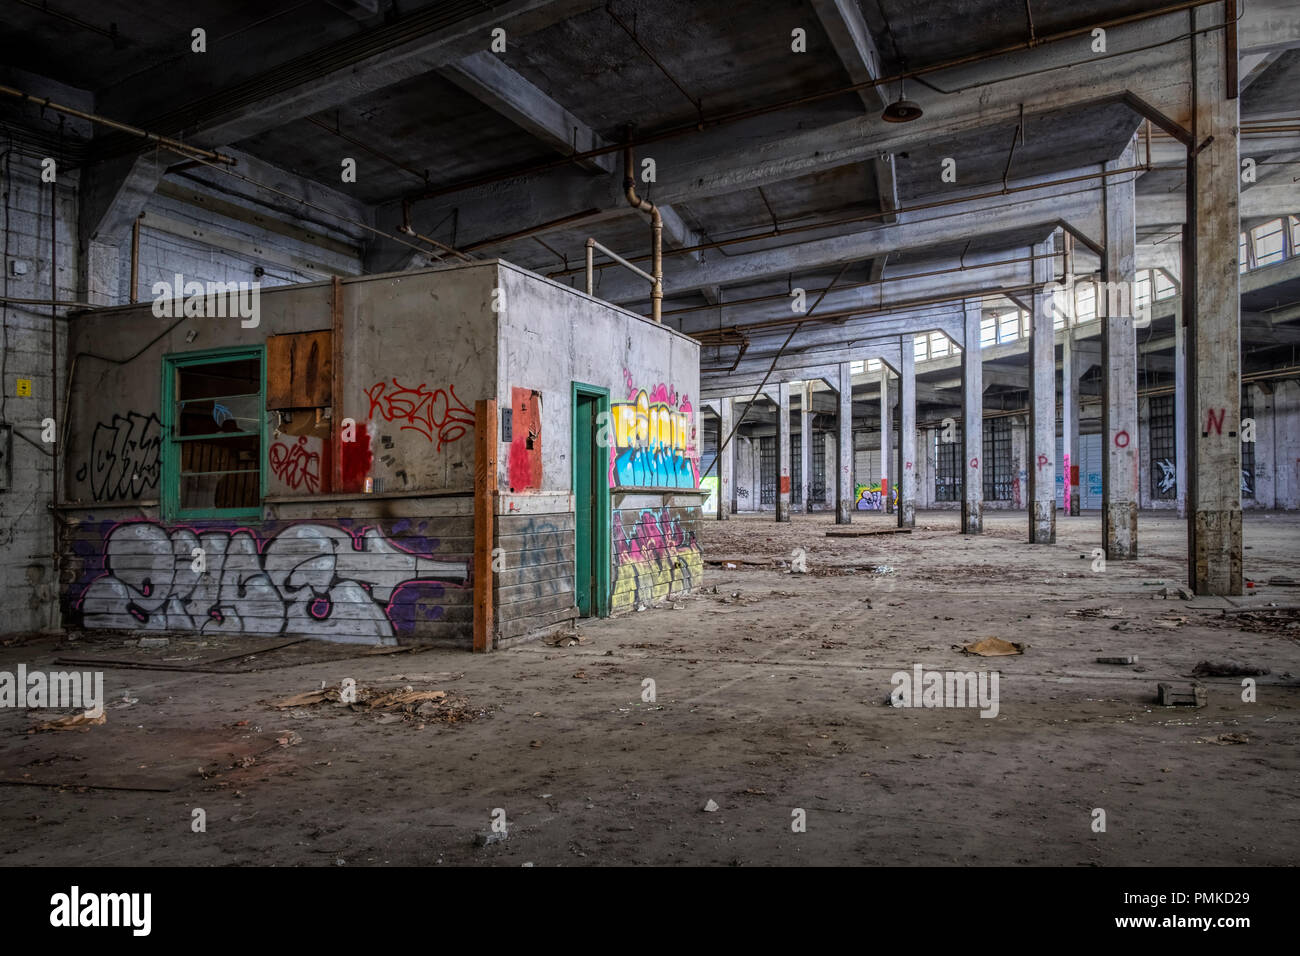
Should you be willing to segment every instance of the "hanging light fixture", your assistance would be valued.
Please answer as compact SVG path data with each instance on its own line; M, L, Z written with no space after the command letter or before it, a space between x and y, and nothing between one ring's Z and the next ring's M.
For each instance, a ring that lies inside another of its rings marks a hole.
M921 117L923 113L922 108L916 103L905 98L903 83L900 79L900 95L898 100L888 105L882 113L882 119L887 122L896 123L910 122Z

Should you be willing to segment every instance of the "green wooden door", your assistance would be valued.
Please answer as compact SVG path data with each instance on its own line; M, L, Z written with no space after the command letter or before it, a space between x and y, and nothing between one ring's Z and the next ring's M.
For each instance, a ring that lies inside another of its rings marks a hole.
M596 511L594 496L594 432L596 408L596 397L585 394L577 394L574 410L574 478L575 510L576 602L581 616L591 616L595 590L593 552L593 518Z

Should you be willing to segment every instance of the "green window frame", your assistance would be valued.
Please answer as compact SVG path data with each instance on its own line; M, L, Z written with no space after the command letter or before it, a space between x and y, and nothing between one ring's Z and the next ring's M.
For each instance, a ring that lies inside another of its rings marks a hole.
M161 418L163 435L161 511L165 520L214 518L245 519L261 519L263 502L267 493L266 451L269 445L268 418L266 411L266 367L264 346L234 347L163 355L162 363ZM217 433L180 438L177 433L176 409L178 402L178 372L184 369L251 359L258 362L257 421L255 431ZM231 508L206 507L200 508L182 508L180 498L180 483L181 445L186 441L216 436L226 437L255 435L258 439L257 470L258 503L254 506Z

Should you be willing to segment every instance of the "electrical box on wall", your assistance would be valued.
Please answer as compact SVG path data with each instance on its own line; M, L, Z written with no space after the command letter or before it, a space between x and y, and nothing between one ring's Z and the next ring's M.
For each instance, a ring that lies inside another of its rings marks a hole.
M12 461L12 426L5 424L0 424L0 493L11 491Z

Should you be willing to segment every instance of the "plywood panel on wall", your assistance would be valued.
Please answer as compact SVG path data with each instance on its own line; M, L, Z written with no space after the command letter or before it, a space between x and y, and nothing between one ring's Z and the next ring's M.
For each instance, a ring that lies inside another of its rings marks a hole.
M267 409L284 409L322 407L332 405L332 334L330 330L269 336L266 341Z

